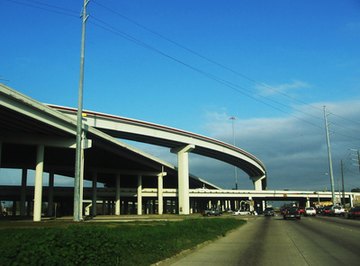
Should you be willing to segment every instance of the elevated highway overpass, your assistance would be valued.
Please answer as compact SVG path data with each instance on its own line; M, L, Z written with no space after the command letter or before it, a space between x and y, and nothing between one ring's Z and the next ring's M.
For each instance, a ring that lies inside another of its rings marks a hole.
M178 214L189 214L190 210L189 189L199 187L220 189L204 180L190 175L188 167L188 152L193 152L232 164L244 170L253 180L257 191L266 187L266 173L265 166L256 157L241 149L216 140L188 132L172 128L141 121L87 111L83 128L86 136L84 142L90 148L84 151L84 178L93 181L93 200L96 201L97 182L102 182L106 187L116 187L116 209L119 214L120 190L120 179L123 187L130 186L138 188L137 193L141 193L142 182L151 182L157 186L158 192L158 201L162 201L164 188L177 188L178 208ZM34 210L34 220L41 220L42 181L44 171L49 172L49 181L53 182L54 174L73 177L74 173L74 164L76 127L75 110L67 107L47 106L0 83L0 168L22 168L22 191L26 190L26 169L35 169ZM118 138L125 138L169 147L178 157L178 163L177 167L120 141ZM22 206L24 201L24 193L22 193Z
M215 139L178 129L152 123L118 116L85 110L84 120L86 124L99 130L113 137L132 140L161 146L170 148L172 152L179 154L184 148L190 152L209 157L231 164L241 169L248 174L253 181L256 190L261 190L266 188L266 172L265 165L253 155L237 147ZM52 108L70 116L75 120L77 109L62 106L48 105Z
M317 191L300 191L278 190L265 190L261 191L249 190L219 190L198 188L196 189L189 189L190 207L190 213L195 213L202 212L205 208L214 207L224 210L238 210L241 206L241 202L252 202L254 209L262 211L268 201L285 201L296 202L302 207L318 205L331 202L332 198L331 192ZM157 200L159 192L157 188L142 187L140 194L136 188L121 188L120 193L123 200L121 204L122 213L127 214L136 214L137 202L144 202L143 213L153 213L157 212L159 203ZM107 211L103 210L101 214L115 215L113 203L116 197L116 188L113 187L109 188L97 188L97 204L100 209L104 209L103 205L107 205ZM51 195L56 202L60 205L64 205L72 199L73 192L73 188L69 187L55 187L52 192L50 187L46 186L43 192L44 201L47 202ZM162 192L164 199L164 208L166 213L176 213L176 208L178 191L174 188L164 188ZM1 199L4 200L16 202L20 200L22 190L21 186L0 186L0 191ZM337 202L345 202L351 206L355 203L359 203L360 197L360 193L346 192L344 194L336 195ZM92 201L93 188L84 188L84 205L95 204ZM35 190L33 186L27 186L25 194L28 200L32 200ZM65 213L64 206L63 209L60 213Z

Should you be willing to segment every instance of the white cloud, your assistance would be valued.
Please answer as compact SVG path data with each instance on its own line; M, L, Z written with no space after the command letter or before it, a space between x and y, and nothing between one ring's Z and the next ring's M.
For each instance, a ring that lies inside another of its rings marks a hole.
M305 89L311 87L308 83L299 80L295 80L289 83L286 83L274 85L263 83L263 85L258 85L257 84L256 89L259 95L267 97L268 96L283 94L286 94L294 92L296 90Z
M269 188L279 189L283 188L296 189L320 189L329 188L329 177L325 176L325 172L329 172L326 143L322 108L313 107L326 105L330 113L329 118L331 133L331 142L335 181L340 177L340 162L349 152L349 148L359 148L360 140L360 123L356 123L360 115L360 100L354 100L345 102L329 103L318 103L311 106L298 106L298 110L306 110L306 114L302 112L295 114L290 114L286 117L273 118L239 119L235 120L236 145L250 152L263 161L267 168ZM205 128L209 136L232 144L232 131L231 122L227 119L231 115L224 113L208 113ZM360 185L359 178L359 173L355 174L357 170L355 167L351 168L350 164L347 160L348 169L345 174L346 178L345 187L349 189ZM224 169L219 169L219 177L216 183L220 186L223 181ZM228 171L230 180L232 173ZM205 170L207 165L202 165ZM216 171L212 170L213 176Z

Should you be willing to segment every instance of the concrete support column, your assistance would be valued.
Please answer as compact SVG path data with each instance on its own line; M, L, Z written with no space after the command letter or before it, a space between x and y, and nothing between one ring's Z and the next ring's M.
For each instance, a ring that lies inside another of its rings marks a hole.
M310 200L308 196L306 199L306 208L310 207Z
M95 172L93 173L92 188L92 203L91 214L94 218L97 214L97 205L96 207L97 199L97 173Z
M16 216L17 204L17 203L14 199L12 207L12 216Z
M116 179L116 191L115 208L115 215L120 215L121 204L120 197L120 174L117 174Z
M34 202L34 206L33 221L38 222L36 221L41 221L41 215L42 209L41 211L42 203L42 189L43 175L44 155L44 145L38 145L37 150L36 166L35 177L35 181Z
M103 200L102 203L102 215L106 215L106 200Z
M51 217L53 216L53 212L54 206L53 202L54 184L54 173L50 171L49 176L48 194L48 216Z
M351 194L349 194L349 199L350 207L353 207L353 195Z
M261 206L262 210L263 211L264 211L266 207L266 201L264 200L262 200L262 208Z
M22 169L21 189L20 202L20 215L22 216L26 216L26 195L27 177L27 169Z
M254 206L255 202L253 201L252 197L248 197L249 203L250 201L249 211L252 212L255 210Z
M32 205L32 201L30 200L31 201L27 201L27 209L26 207L27 211L26 209L27 213L27 216L30 216L31 215Z
M108 215L112 215L112 201L108 200L107 203L107 213Z
M178 161L178 199L179 203L178 206L178 210L180 215L189 215L190 213L190 208L189 203L190 205L189 194L189 170L188 153L195 148L195 145L188 145L186 146L178 149L174 149L170 150L174 153L177 153Z
M264 188L263 183L266 177L264 174L264 176L256 178L251 179L253 180L254 188L257 191L261 191L265 189L265 186Z
M138 175L138 179L137 194L137 215L142 215L142 176L140 175Z
M0 140L0 168L1 168L2 154L2 143Z
M163 172L159 174L158 175L158 214L161 215L163 214L163 178L164 174Z

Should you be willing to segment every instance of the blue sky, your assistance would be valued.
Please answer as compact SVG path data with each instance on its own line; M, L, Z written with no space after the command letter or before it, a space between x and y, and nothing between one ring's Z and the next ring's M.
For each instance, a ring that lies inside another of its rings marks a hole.
M360 175L352 160L354 155L349 149L359 149L360 118L360 2L354 0L284 1L208 1L166 0L150 1L114 1L90 0L88 7L89 18L87 23L84 98L84 108L162 124L198 133L232 143L232 126L229 116L235 116L236 144L252 153L263 161L268 169L270 188L313 189L329 188L322 106L328 106L332 135L334 173L339 176L339 163L342 158L346 163L347 188L360 187ZM0 82L42 102L76 107L79 72L81 21L79 17L83 1L0 0L0 35ZM191 172L226 188L233 187L233 167L192 155ZM140 145L147 151L173 162L174 158L164 149ZM244 174L240 174L242 187L247 188L251 185Z

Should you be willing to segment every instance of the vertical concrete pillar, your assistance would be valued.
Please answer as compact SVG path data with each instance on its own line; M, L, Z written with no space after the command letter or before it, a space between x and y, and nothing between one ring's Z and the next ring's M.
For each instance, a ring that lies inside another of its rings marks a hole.
M163 178L164 174L163 172L159 174L158 175L158 214L161 215L163 214Z
M22 169L21 189L20 202L20 215L22 216L26 216L26 195L27 177L27 169Z
M17 207L17 203L14 199L12 206L12 216L16 216Z
M54 173L50 171L49 176L48 194L48 216L51 217L53 216L53 212L54 206L53 201L54 183Z
M0 140L0 167L1 169L2 155L2 143Z
M97 173L95 172L93 173L92 188L92 206L91 213L94 218L97 214L96 211L97 213Z
M138 179L137 194L137 215L142 215L142 176L140 175L138 175Z
M30 216L31 215L32 205L32 201L27 201L27 211L26 209L27 213L27 216Z
M189 170L188 153L195 148L195 145L188 145L186 146L178 149L174 149L170 150L174 153L177 153L178 161L178 202L179 202L178 206L178 210L180 215L186 215L190 214L190 208L189 203L190 205L189 194Z
M178 187L179 209L179 213L181 216L181 214L185 215L189 214L189 175L188 156L188 152L186 152L182 151L178 153Z
M306 199L306 206L307 208L310 207L310 201L308 196Z
M253 197L248 197L249 203L250 201L249 211L252 212L254 211L254 202L252 198Z
M117 174L116 179L116 190L115 207L115 215L119 216L120 214L121 205L120 196L120 174Z
M102 203L102 215L105 215L106 213L106 200L103 200Z
M37 150L36 166L35 177L35 181L34 202L34 206L33 221L41 221L41 215L42 209L41 211L42 203L42 189L43 175L44 155L44 145L38 145Z
M262 211L264 211L266 207L266 201L264 200L262 200Z
M266 177L265 175L260 177L255 178L251 179L253 180L254 188L255 191L261 191L265 189L263 186L263 181Z
M113 209L111 208L112 206L111 207L112 203L109 199L107 202L107 214L110 215L112 214L111 210Z

